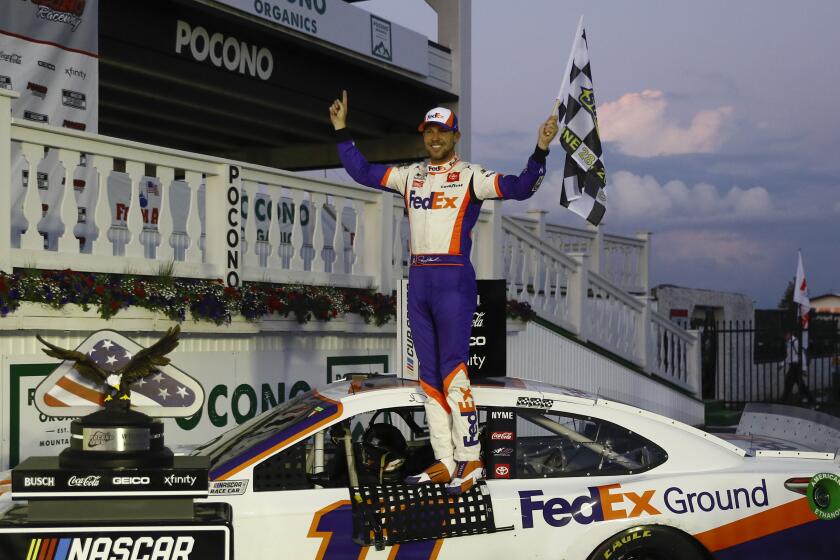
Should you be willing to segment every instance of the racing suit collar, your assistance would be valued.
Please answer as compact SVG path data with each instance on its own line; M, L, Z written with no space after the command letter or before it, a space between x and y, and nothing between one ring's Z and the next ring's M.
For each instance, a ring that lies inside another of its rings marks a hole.
M458 155L454 154L452 158L448 161L442 164L435 165L430 162L427 163L427 172L431 174L442 173L450 170L460 159Z

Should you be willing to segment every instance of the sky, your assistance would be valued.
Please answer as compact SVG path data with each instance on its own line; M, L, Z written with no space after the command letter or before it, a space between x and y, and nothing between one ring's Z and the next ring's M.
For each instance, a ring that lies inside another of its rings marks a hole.
M840 18L840 2L829 0L792 2L775 0L706 0L702 2L647 0L578 3L564 0L474 0L472 38L472 160L505 173L519 172L534 145L539 124L548 115L558 90L579 17L583 14L590 50L595 94L607 172L609 201L603 226L608 233L631 235L638 231L652 231L650 285L667 284L748 294L759 308L775 307L795 273L797 248L802 251L811 296L840 292L840 111L835 107L840 97L840 37L835 28ZM537 194L529 201L504 203L506 213L523 213L532 208L548 209L548 222L585 228L585 221L558 205L564 157L556 143L548 159L547 177ZM423 0L370 0L355 4L436 39L436 16Z

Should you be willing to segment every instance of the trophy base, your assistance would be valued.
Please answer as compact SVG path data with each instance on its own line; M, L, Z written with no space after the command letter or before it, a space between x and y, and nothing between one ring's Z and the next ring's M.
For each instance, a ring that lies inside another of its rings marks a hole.
M109 469L118 468L165 468L173 466L174 454L170 449L165 447L161 450L155 451L116 452L93 452L66 448L59 455L59 464L61 468L70 469L97 468Z
M113 410L105 409L71 422L71 446L60 453L58 462L62 468L109 468L172 467L174 454L164 446L162 423L144 414L130 410Z

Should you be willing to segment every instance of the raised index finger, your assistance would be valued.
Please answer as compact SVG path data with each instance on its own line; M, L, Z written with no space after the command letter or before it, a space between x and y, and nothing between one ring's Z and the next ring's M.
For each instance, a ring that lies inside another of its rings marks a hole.
M342 102L346 111L348 104L348 97L347 90L342 90Z

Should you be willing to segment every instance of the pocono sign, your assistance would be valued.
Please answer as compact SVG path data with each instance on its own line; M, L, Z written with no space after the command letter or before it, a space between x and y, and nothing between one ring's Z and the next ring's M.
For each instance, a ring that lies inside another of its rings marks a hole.
M229 166L229 185L226 192L227 212L225 241L226 245L225 270L224 276L227 287L239 287L241 283L240 268L241 240L241 208L240 197L242 182L240 176L240 169L236 166Z

